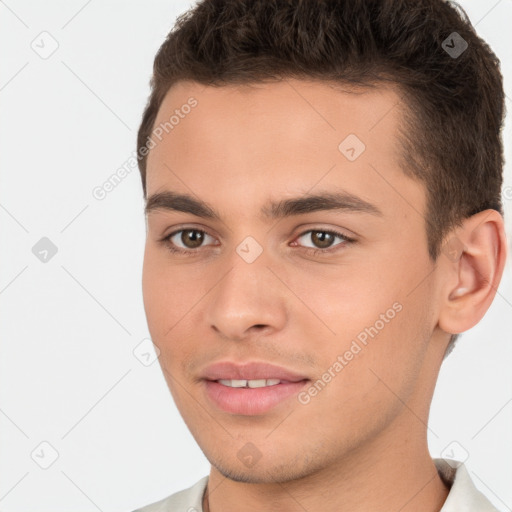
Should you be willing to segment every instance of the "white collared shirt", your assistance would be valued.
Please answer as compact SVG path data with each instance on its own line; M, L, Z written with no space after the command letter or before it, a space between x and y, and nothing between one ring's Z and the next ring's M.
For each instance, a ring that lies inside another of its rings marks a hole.
M464 464L453 460L433 459L440 476L450 490L444 505L439 512L499 512L481 492L476 489ZM192 486L176 493L162 500L140 509L134 512L203 512L202 502L209 476L205 476Z

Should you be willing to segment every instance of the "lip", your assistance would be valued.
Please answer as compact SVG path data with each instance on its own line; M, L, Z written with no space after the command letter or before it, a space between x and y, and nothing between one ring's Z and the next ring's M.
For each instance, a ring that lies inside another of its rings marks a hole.
M267 379L278 379L282 381L293 382L298 382L307 379L307 377L278 366L269 363L252 361L242 364L238 364L227 361L218 362L208 366L201 375L202 379L213 381L222 379L231 380L235 379L242 380Z
M202 374L207 399L222 411L240 415L257 415L265 413L299 393L309 381L307 377L278 366L267 363L251 362L240 365L230 362L220 362L208 366ZM278 379L282 382L272 386L258 388L232 388L221 384L215 381L220 380L245 380Z

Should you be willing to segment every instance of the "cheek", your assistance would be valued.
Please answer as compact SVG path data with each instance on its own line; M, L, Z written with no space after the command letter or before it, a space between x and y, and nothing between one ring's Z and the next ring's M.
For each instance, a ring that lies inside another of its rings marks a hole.
M183 317L194 302L194 298L198 292L198 283L188 271L178 266L169 265L165 251L146 245L142 276L142 286L144 305L150 327L160 337L164 334Z
M161 279L161 270L146 248L144 259L142 278L142 287L144 307L149 329L153 337L153 341L156 342L155 337L160 337L164 322L168 302L172 295L169 291L170 287L166 279Z
M146 247L142 276L142 286L144 306L148 327L153 342L160 350L159 363L172 374L176 374L182 361L186 360L202 349L194 344L194 340L200 339L194 331L199 326L190 324L194 308L198 307L198 301L206 294L208 287L197 275L183 266L170 266L165 255L159 251ZM169 382L169 386L173 386L173 382Z
M375 264L360 272L338 272L328 276L300 273L293 286L299 296L307 297L307 305L319 316L307 315L307 320L300 320L305 340L317 340L315 351L320 371L335 373L336 377L331 379L336 384L328 386L337 394L334 399L338 404L353 398L366 401L376 397L375 405L386 398L393 399L392 395L382 383L388 384L391 389L409 391L418 375L429 337L429 330L434 324L431 293L428 282L417 288L422 278L411 267L408 276L403 273L405 266L378 268ZM296 319L300 317L298 308L292 317ZM377 393L373 388L380 382ZM325 324L331 331L331 335L325 328ZM328 381L330 376L323 374Z
M399 302L400 291L397 286L384 280L381 273L366 269L359 271L351 265L314 272L314 269L293 273L289 285L303 301L303 305L296 301L291 313L293 321L309 324L308 337L318 338L319 334L327 342L327 346L341 350L348 350L352 339L359 337L364 341L366 330L370 329L375 332L375 325L378 331L388 330L388 326L399 314L398 310L402 308ZM313 314L304 314L304 305L309 309Z
M189 303L184 295L186 291L180 281L179 274L163 261L164 257L157 251L146 246L142 276L142 287L144 307L148 326L153 341L163 352L166 340L171 339L179 327L178 319L185 314L184 306Z
M365 337L350 336L343 331L343 323L339 323L339 334L337 338L318 346L319 369L323 371L306 391L309 397L302 394L300 403L305 405L302 411L304 423L327 439L333 435L333 423L340 441L349 443L361 436L369 436L385 427L403 408L403 401L407 401L414 392L420 374L425 344L418 336L418 328L406 318L407 311L405 307L379 331L352 326L351 332L365 333ZM345 323L352 323L353 318L347 317Z

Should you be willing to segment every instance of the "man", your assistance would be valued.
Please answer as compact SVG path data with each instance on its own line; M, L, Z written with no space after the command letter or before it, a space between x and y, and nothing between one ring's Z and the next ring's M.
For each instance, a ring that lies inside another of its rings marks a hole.
M146 204L147 232L143 274L144 304L152 339L160 352L160 364L179 412L211 465L210 474L191 487L141 511L393 511L410 512L496 510L474 487L463 464L430 457L427 445L428 413L440 366L458 334L477 324L493 301L505 264L506 247L500 198L503 162L501 132L505 100L498 60L456 8L440 0L204 0L180 18L156 56L151 92L138 135L139 162Z

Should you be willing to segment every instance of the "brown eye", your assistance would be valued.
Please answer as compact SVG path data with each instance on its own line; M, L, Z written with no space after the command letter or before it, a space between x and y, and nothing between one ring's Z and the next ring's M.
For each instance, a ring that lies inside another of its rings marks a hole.
M204 232L197 230L183 230L181 233L181 241L185 247L193 249L194 248L200 247L204 239Z
M203 243L209 238L213 243L216 239L204 231L199 229L185 228L173 232L165 237L161 240L170 251L177 254L185 254L192 255L197 254L202 247L207 244Z
M315 245L319 248L327 248L331 246L335 238L331 233L323 231L311 231L311 239Z
M306 252L310 252L316 255L328 254L342 248L347 245L355 242L355 239L349 237L340 232L329 230L317 229L319 230L309 230L301 234L297 239L302 247ZM336 238L340 241L336 243Z

